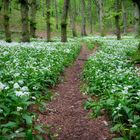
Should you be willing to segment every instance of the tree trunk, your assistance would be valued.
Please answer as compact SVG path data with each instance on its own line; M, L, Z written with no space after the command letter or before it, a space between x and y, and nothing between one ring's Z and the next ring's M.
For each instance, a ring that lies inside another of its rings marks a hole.
M51 12L50 14L50 0L46 0L46 9L47 7L46 15L46 19L47 33L47 41L50 42L51 40L51 29L50 16Z
M120 24L120 0L116 0L115 3L115 12L116 10L115 20L116 30L117 40L120 40L121 38Z
M35 35L36 29L36 19L37 5L36 0L32 0L31 5L31 13L30 17L31 15L30 24L30 33L31 37L35 38L37 36Z
M56 23L56 28L58 31L59 26L58 25L58 5L57 0L54 0L55 10Z
M136 37L140 37L140 0L131 0L134 2L135 8L135 27L136 33Z
M72 32L73 37L77 37L76 26L75 28L76 14L76 1L71 1L70 4L70 13L69 11L70 15L69 13L70 17L70 21ZM73 2L75 3L72 3Z
M126 13L127 15L125 5L125 0L122 0L122 7L123 21L123 33L126 34L127 22L127 16Z
M90 32L92 35L93 31L93 21L92 8L92 0L90 0L88 1L88 5L89 15L88 13L89 17L90 28Z
M136 37L140 36L140 31L139 30L140 26L139 22L140 24L140 15L139 8L137 3L134 3L135 11L134 15L135 27L135 31Z
M9 21L9 6L10 0L4 0L4 24L5 34L6 42L11 42L11 35Z
M99 20L100 32L101 36L104 36L104 25L103 21L104 15L103 2L103 0L98 0L99 12Z
M28 5L28 0L23 0L19 3L21 3L21 11L22 25L22 42L29 42L30 41L29 28L29 24L28 20L29 22L28 13L29 10Z
M0 11L1 11L3 3L3 0L1 0L0 3Z
M67 19L69 6L70 0L64 0L63 10L61 22L61 41L63 42L67 42Z
M82 14L82 25L81 34L82 36L86 36L87 35L86 30L86 9L85 0L81 0L81 4L82 12L81 10Z

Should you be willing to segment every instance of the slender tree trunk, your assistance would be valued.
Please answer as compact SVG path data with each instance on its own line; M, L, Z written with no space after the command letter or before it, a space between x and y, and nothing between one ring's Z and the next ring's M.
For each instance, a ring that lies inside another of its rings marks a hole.
M68 12L70 0L64 0L63 10L61 22L61 41L63 42L67 42L67 22Z
M22 25L22 42L29 42L30 41L29 28L29 20L28 13L29 9L28 4L28 0L22 0L21 3L21 11Z
M99 12L99 20L100 32L101 36L104 36L104 25L103 21L104 15L104 11L103 7L104 9L103 4L103 0L98 0Z
M91 35L93 32L93 21L92 8L92 0L89 0L88 3L89 16L90 30Z
M50 14L50 0L46 0L46 7L47 9L46 14L46 18L47 32L47 41L50 42L51 40L51 29L50 16L51 12Z
M9 21L9 6L10 0L4 0L4 24L5 34L6 42L11 42L11 35Z
M3 0L1 0L0 3L0 12L2 8Z
M125 5L125 0L122 0L122 6L123 20L123 33L126 34L127 22L127 15Z
M57 31L59 27L58 24L59 24L58 21L58 5L57 0L54 0L55 10L56 23L56 27Z
M139 36L140 36L139 27L140 27L139 24L140 19L139 8L137 4L135 3L134 2L135 11L134 15L135 25L135 31L136 37Z
M37 36L35 35L36 29L36 19L37 5L36 0L32 0L31 5L31 13L30 17L31 15L30 24L30 33L31 37L35 38Z
M70 4L70 11L69 9L70 13L69 11L70 15L69 13L70 17L70 21L72 32L73 37L77 37L76 26L75 27L76 15L76 1L71 1ZM72 3L73 2L75 3Z
M115 12L116 10L115 20L116 30L117 40L120 40L121 38L120 24L120 14L119 16L120 12L120 0L116 0L115 3Z
M135 8L135 27L136 33L136 37L140 37L140 0L131 0L134 2Z
M86 30L86 9L85 0L81 0L81 5L82 11L81 9L82 15L82 25L81 34L82 36L86 36L87 35Z

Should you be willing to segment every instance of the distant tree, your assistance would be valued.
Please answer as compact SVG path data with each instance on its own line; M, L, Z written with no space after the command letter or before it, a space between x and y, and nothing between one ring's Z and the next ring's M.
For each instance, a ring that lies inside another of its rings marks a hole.
M121 6L121 1L119 0L115 0L115 19L116 31L117 39L120 40L121 39L121 35L120 24L120 14L121 10L120 12Z
M5 0L3 1L4 7L3 5L4 9L4 24L5 34L6 42L11 42L11 35L9 21L9 17L10 19L9 14L9 10L10 0Z
M56 23L56 27L57 31L59 26L58 25L58 4L57 0L54 0L55 12Z
M101 36L104 36L104 21L103 23L104 15L104 1L102 0L98 0L99 14L99 20L100 32Z
M139 37L140 37L140 0L131 0L134 2L135 8L135 22L136 26L135 26L137 31L136 32L136 36Z
M77 35L75 21L76 23L76 1L75 0L71 0L70 3L70 11L69 9L70 13L69 11L70 19L70 21L72 32L73 37L76 37Z
M127 22L127 14L126 7L125 3L126 5L126 0L122 0L121 5L122 3L122 10L123 24L123 33L126 34Z
M82 36L86 36L87 35L86 30L86 5L85 0L81 0L81 9L82 17L82 21L81 34Z
M92 9L93 5L92 0L88 0L88 17L90 25L90 33L93 33L93 18Z
M3 0L1 0L0 3L0 12L2 8Z
M51 29L50 16L51 15L50 10L50 3L51 5L50 1L51 2L50 0L46 0L46 10L47 8L46 13L46 18L47 32L47 41L50 42L51 38Z
M70 1L71 0L64 0L63 10L62 14L61 23L61 40L62 42L66 42L67 40L67 22L68 12Z
M135 28L135 32L136 36L139 36L139 18L140 18L138 6L135 2L134 4L134 20Z
M30 33L31 37L35 38L37 36L35 35L36 29L36 19L37 5L37 1L35 0L31 0L31 5L30 3L31 6L30 13L31 11L30 16Z
M29 18L28 14L29 10L28 4L28 0L20 0L21 10L22 25L22 42L29 42L30 41L29 26Z

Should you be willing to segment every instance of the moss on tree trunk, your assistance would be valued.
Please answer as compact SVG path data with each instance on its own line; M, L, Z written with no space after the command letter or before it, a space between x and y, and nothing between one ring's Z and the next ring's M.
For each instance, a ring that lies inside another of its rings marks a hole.
M10 0L4 0L4 24L5 34L5 38L6 42L11 42L11 35L9 21L10 17L9 16L9 8Z
M21 3L21 11L22 25L22 40L20 41L25 42L29 42L30 41L29 28L29 24L28 11L29 11L28 4L28 0L22 0Z

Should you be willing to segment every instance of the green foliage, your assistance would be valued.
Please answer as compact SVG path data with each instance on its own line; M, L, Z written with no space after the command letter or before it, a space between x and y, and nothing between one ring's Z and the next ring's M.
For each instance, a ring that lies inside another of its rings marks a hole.
M80 50L80 46L78 42L74 43L74 42L63 44L59 42L57 43L52 43L48 44L42 40L36 40L30 43L9 43L1 42L0 47L0 133L1 139L7 139L26 138L27 140L36 139L41 139L40 133L41 134L46 132L43 129L44 126L34 124L38 117L36 111L44 112L45 101L52 99L52 96L48 89L51 86L55 85L59 79L59 75L64 69L67 66L73 61L78 54Z
M96 101L89 99L85 104L85 109L92 109L92 117L96 117L103 114L103 110L107 110L109 115L112 120L113 124L111 131L119 134L119 135L123 137L118 139L133 139L140 140L140 111L139 113L140 105L140 79L136 73L137 72L132 63L128 58L127 53L137 49L138 40L130 38L125 38L121 41L117 41L113 39L107 38L100 38L96 39L102 43L101 49L97 52L95 56L91 56L86 64L83 75L84 79L87 84L86 92L91 96L95 95L100 97Z

